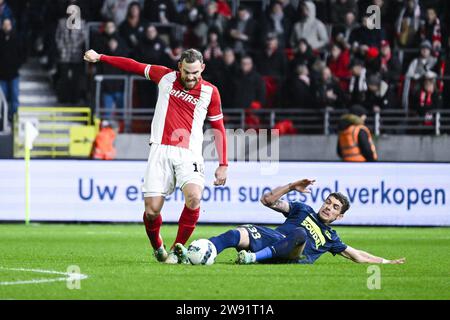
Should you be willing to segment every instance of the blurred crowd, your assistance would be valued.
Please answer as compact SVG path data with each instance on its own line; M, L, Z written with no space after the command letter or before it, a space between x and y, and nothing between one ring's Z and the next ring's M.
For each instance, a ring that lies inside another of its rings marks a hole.
M221 93L223 108L243 109L278 108L320 109L326 108L343 109L356 104L363 106L369 112L403 108L402 91L408 82L410 109L424 117L424 121L432 123L432 110L450 107L450 37L447 29L450 19L450 2L442 0L315 0L235 1L240 5L234 10L232 1L220 0L16 0L0 0L0 83L18 76L1 65L9 47L4 44L8 34L14 34L22 48L19 55L14 55L19 61L27 56L37 56L53 77L60 102L77 103L89 98L92 73L116 75L122 73L106 65L100 65L94 70L86 68L82 58L89 38L89 47L101 53L131 57L141 62L165 65L175 69L181 53L185 48L195 47L203 52L206 65L204 78L216 85ZM102 102L106 108L122 107L124 86L120 80L104 82ZM157 88L148 83L138 84L137 101L142 106L153 107ZM68 7L73 4L81 8L80 29L68 27ZM366 8L376 4L380 9L380 26ZM101 22L94 28L86 28L87 22Z

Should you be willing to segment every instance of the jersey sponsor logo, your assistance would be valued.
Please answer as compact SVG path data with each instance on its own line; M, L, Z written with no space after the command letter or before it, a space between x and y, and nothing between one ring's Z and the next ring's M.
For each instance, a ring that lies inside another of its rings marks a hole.
M187 93L182 90L172 89L169 94L186 102L187 102L191 103L195 105L198 103L199 99L194 97L191 95Z
M331 234L327 229L325 232L325 236L330 240L332 240L332 238Z
M315 241L316 249L320 248L318 247L325 244L326 242L325 238L322 233L320 228L319 227L309 215L301 224L310 234L314 240Z

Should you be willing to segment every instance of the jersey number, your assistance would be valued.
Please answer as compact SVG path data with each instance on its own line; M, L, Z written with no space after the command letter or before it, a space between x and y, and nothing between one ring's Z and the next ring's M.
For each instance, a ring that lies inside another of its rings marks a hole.
M250 233L252 237L256 240L260 238L261 238L261 234L258 232L256 227L250 227L246 229L250 232Z

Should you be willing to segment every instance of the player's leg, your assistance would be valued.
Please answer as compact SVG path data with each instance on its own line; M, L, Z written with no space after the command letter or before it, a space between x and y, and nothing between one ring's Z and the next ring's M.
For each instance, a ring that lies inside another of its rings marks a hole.
M176 183L181 189L183 192L185 200L185 204L180 216L178 226L179 226L177 236L174 243L180 243L184 245L188 240L194 230L200 215L200 204L204 187L204 167L203 158L200 156L195 156L191 150L172 147L171 150L171 157L175 169Z
M213 243L216 248L218 254L224 250L228 248L245 249L249 249L249 236L248 232L245 228L239 227L239 228L231 230L214 237L211 237L209 240Z
M178 226L178 230L176 238L175 243L180 243L184 245L190 237L194 230L198 221L200 212L200 203L203 191L203 187L197 184L193 183L187 183L183 188L183 192L185 200L185 204L182 212L179 219Z
M286 236L287 237L276 242L270 246L264 248L254 253L254 258L255 262L269 259L274 258L282 259L291 260L298 258L301 254L304 248L307 237L305 229L300 227L295 229Z
M161 210L164 203L164 197L160 196L156 196L152 197L144 197L145 207L145 211L143 217L143 219L147 235L154 250L156 259L161 262L167 260L167 253L163 246L163 242L162 238L160 234L160 230L162 223Z
M285 238L285 236L279 232L273 229L266 227L254 225L245 225L241 227L243 227L247 232L248 239L246 248L245 246L240 249L249 249L249 251L243 250L240 251L236 260L236 263L243 264L247 264L256 262L255 256L255 252L259 252Z
M174 187L174 174L170 164L167 158L165 146L152 144L151 147L146 171L142 188L144 194L145 210L143 218L147 235L154 250L157 260L162 262L166 260L168 255L164 247L162 238L160 234L160 230L162 223L161 209L163 207L165 196L173 191Z
M236 228L238 229L233 229L214 237L209 238L215 247L218 255L224 250L228 248L245 249L249 249L249 238L248 231L244 228ZM180 243L176 243L174 249L175 254L177 255L178 259L181 263L188 263L187 253L187 249L184 245Z

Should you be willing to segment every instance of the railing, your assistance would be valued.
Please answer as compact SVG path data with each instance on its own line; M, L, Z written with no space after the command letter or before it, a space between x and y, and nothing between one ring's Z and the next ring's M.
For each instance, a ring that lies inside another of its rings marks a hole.
M122 75L96 75L95 80L95 115L100 118L124 122L124 132L131 132L133 121L139 120L151 122L154 112L154 108L133 108L133 96L135 81L145 81L143 77ZM321 109L279 109L268 109L252 110L251 114L259 118L259 128L273 128L279 121L290 120L299 134L337 134L340 118L347 110L329 108ZM440 135L444 133L450 133L450 110L438 110L432 111L434 116L431 124L424 124L424 118L402 109L392 109L370 114L366 120L366 124L376 136L384 134L429 134ZM123 99L124 109L107 109L102 106L101 92L103 83L109 80L124 80L124 95ZM248 113L242 109L223 109L226 127L230 129L247 128Z
M8 104L4 94L1 88L0 89L0 117L1 115L0 124L1 122L0 134L3 134L11 132L10 131L8 120Z

